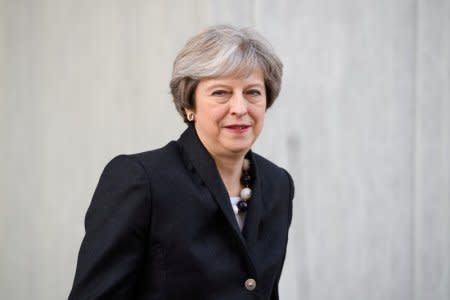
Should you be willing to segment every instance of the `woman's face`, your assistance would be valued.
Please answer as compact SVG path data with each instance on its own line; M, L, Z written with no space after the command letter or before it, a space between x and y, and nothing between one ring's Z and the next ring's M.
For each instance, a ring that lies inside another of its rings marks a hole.
M206 148L214 158L219 157L243 155L249 150L261 131L263 126L266 107L266 97L263 72L258 68L246 78L224 77L201 80L198 84L195 93L195 128L200 139Z

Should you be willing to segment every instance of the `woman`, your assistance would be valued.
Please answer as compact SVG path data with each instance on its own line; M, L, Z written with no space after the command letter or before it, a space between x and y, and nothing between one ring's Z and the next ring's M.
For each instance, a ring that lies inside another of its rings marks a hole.
M285 256L288 231L291 221L294 186L289 173L249 150L263 128L265 111L272 105L281 90L282 63L262 37L253 31L236 29L229 26L212 27L189 40L176 58L170 86L175 105L188 127L177 141L173 141L160 149L138 154L117 156L107 165L101 177L85 219L86 234L81 245L74 283L69 299L233 299L278 299L278 284Z

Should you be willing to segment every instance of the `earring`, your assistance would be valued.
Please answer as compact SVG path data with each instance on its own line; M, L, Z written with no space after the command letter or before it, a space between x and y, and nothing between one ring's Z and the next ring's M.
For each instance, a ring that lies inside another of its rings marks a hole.
M195 116L193 112L189 112L187 115L187 119L189 122L193 122L195 118Z

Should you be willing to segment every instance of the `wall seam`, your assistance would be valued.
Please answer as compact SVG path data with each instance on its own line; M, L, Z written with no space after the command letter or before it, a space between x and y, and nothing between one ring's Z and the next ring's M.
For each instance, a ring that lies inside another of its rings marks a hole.
M418 257L417 240L420 235L419 231L419 227L417 223L419 219L417 214L418 210L417 208L419 200L418 197L417 174L418 164L418 136L419 132L418 119L418 101L419 89L418 84L419 62L418 64L419 56L419 38L420 18L419 16L420 0L416 0L414 10L414 54L413 97L413 103L412 107L413 121L412 128L413 132L412 137L412 143L413 147L412 152L412 176L411 181L412 187L411 192L412 192L411 215L411 253L412 251L411 260L411 273L410 278L412 299L419 300L417 290L418 292L418 284L419 280L417 272L417 259Z

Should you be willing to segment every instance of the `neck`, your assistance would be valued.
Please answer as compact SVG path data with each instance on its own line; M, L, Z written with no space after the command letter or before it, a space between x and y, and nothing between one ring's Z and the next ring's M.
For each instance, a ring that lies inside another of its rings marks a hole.
M241 188L240 178L242 173L242 168L244 157L243 155L238 157L234 157L214 158L217 167L221 177L227 189L229 196L238 196L240 192Z

